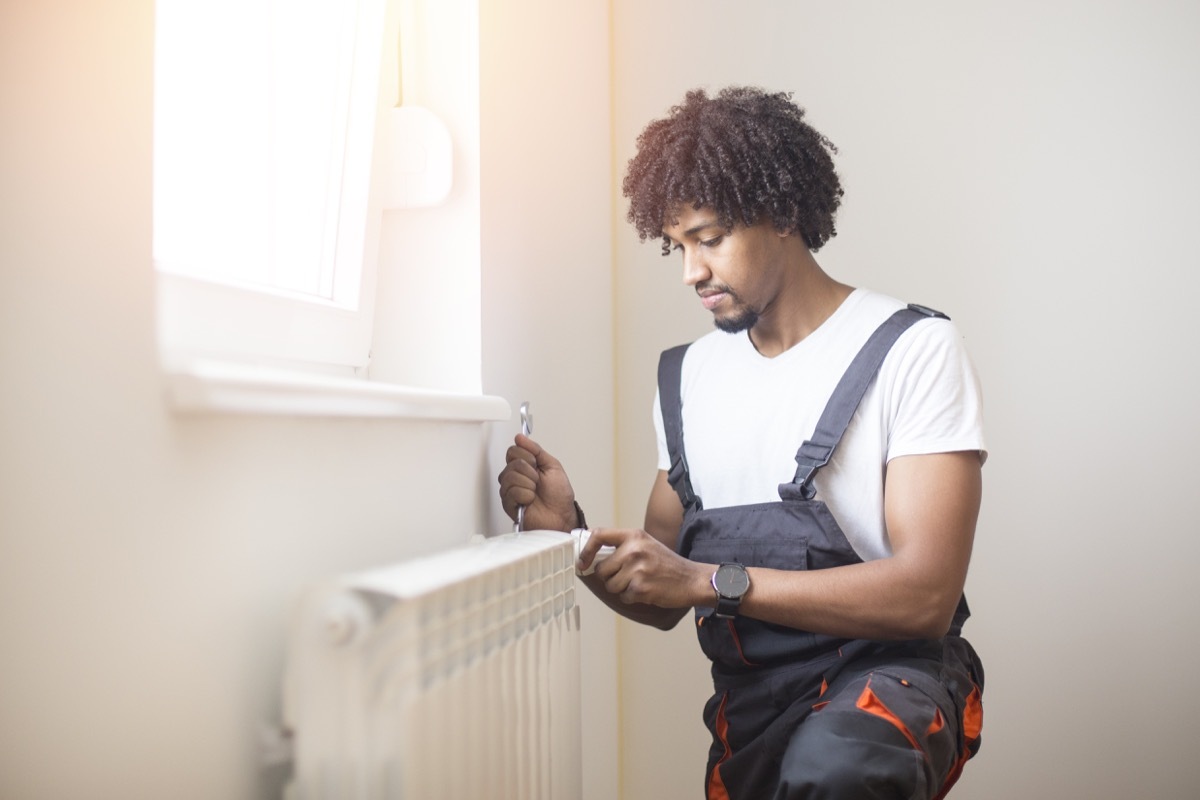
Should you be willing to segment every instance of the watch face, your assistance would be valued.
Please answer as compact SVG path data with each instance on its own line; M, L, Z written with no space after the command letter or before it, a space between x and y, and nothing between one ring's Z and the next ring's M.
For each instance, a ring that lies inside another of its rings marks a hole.
M749 588L749 577L744 567L738 564L722 564L718 569L714 577L714 585L721 596L731 598L740 598Z

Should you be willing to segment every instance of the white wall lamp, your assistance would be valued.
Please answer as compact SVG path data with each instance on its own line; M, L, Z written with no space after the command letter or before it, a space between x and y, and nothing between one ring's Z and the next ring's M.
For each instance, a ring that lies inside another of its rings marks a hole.
M393 210L434 206L444 201L450 193L452 182L453 143L448 127L432 110L406 101L412 97L410 82L414 73L413 38L419 31L415 17L415 0L402 3L403 10L398 39L398 103L389 111L384 144L385 167L382 205L385 210Z

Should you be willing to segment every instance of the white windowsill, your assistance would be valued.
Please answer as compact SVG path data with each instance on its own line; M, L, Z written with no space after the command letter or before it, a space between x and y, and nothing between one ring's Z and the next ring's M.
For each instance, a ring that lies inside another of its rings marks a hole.
M511 409L507 401L500 397L431 390L345 377L297 372L281 369L205 360L189 360L164 366L164 375L168 397L174 409L190 413L221 413L296 416L395 418L478 422L511 419Z

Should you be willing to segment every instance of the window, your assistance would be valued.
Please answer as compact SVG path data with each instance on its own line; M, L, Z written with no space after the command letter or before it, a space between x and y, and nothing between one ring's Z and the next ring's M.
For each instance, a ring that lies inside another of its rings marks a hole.
M189 411L481 420L509 418L506 400L480 395L478 5L470 0L158 0L156 25L154 253L158 288L158 335L168 394L177 410ZM414 309L403 290L416 278L435 284L429 301ZM454 142L439 120L443 140L427 139L433 112L408 101L409 94L452 122ZM437 200L439 207L384 215L383 209L424 205ZM466 165L456 171L450 196L449 159L452 150ZM400 55L405 61L404 102L400 108ZM373 320L377 298L383 326Z
M156 14L154 199L154 257L159 276L159 339L165 360L211 356L248 363L281 365L350 375L365 372L371 348L372 296L380 210L371 203L372 153L381 106L380 83L384 44L385 0L158 0Z

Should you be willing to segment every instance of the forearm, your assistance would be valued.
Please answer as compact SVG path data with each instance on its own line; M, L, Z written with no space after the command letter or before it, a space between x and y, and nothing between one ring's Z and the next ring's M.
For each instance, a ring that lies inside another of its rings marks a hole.
M742 600L739 615L835 637L887 640L938 638L948 629L961 594L961 580L908 564L904 558L895 557L857 564L814 571L793 571L750 567L751 587ZM611 609L632 620L666 630L672 628L693 606L715 606L717 598L710 579L718 565L684 561L686 571L673 578L675 599L669 608L642 602L627 602L608 590L597 575L579 576L586 586Z
M839 637L884 640L938 638L948 630L962 590L962 580L937 578L925 570L917 569L894 557L863 563L813 571L788 571L757 568L750 569L751 587L741 604L742 615L786 626Z

